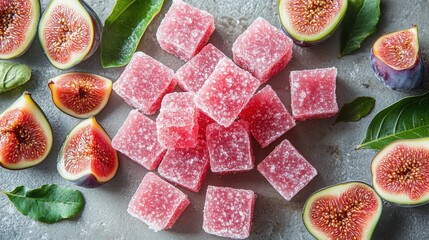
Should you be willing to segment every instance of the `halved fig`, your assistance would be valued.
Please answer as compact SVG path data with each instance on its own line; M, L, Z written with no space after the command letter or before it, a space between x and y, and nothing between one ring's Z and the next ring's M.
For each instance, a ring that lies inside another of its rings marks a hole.
M112 81L108 79L95 74L76 72L64 74L51 79L48 85L51 91L54 104L63 112L77 118L86 118L97 115L106 105L109 99L112 89Z
M79 123L70 133L67 137L60 151L57 166L58 171L62 177L77 184L77 185L89 188L97 187L113 178L116 174L119 164L117 153L111 146L111 139L94 117L92 117Z
M0 115L0 166L5 168L14 170L28 168L38 164L44 160L50 152L53 141L52 131L50 125L43 112L28 92L26 92Z
M408 90L417 88L421 86L424 80L425 74L425 68L419 47L418 30L417 26L413 26L412 28L387 34L379 38L375 43L372 48L370 56L372 68L380 81L389 87L395 90Z
M400 140L392 143L387 146L378 153L372 162L371 169L374 188L381 197L387 201L398 205L411 206L421 205L429 202L429 138L420 138L422 139Z
M0 0L0 59L9 59L17 57L21 55L26 51L33 41L35 37L40 16L40 4L39 0Z
M343 19L347 9L348 1L344 0L279 0L278 9L279 7L279 14L283 27L286 32L294 41L297 44L304 47L313 46L318 44L329 38L340 24Z
M377 224L382 212L382 201L373 188L366 184L361 182L346 182L319 190L311 195L306 201L303 212L303 218L304 224L308 231L317 239L342 239L369 240Z
M96 13L82 0L51 0L40 21L39 28L39 37L42 47L51 63L56 67L60 69L68 69L88 58L95 52L99 45L101 40L102 24Z

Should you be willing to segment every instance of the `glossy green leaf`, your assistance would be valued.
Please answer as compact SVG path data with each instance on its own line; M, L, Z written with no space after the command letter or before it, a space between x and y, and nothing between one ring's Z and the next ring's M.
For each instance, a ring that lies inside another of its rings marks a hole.
M103 29L103 35L101 45L101 63L104 68L119 67L128 64L132 56L136 50L143 35L147 28L154 18L160 11L163 5L164 0L117 0L116 4L112 12L106 20Z
M343 22L341 37L341 50L340 57L346 55L350 54L361 47L361 43L369 36L376 32L376 28L379 21L380 15L380 0L349 0L348 5L348 9Z
M55 223L65 219L73 218L79 215L82 211L84 207L84 197L80 191L67 188L53 184L51 185L44 185L38 189L30 190L22 185L9 192L3 192L9 199L17 209L19 211L23 214L35 220L46 223Z
M344 105L339 112L339 113L335 122L335 123L342 122L355 122L368 115L372 110L375 104L375 99L371 97L358 97L351 102Z
M23 64L12 63L8 62L0 62L0 93L6 92L23 84L30 80L31 76L31 69L27 66Z
M365 138L358 148L365 148L380 149L392 142L399 139L408 139L429 137L429 92L423 95L405 98L384 109L377 114L369 125Z

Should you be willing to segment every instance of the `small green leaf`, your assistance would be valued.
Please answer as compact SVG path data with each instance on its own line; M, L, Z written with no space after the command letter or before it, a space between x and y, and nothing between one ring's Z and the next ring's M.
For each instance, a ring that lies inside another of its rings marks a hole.
M341 50L340 57L350 54L361 47L361 43L369 36L376 32L376 28L379 21L380 15L380 0L349 0L348 5L348 9L344 19L343 24L341 36Z
M132 56L136 50L141 39L148 26L160 11L165 0L118 0L112 12L106 20L103 29L103 36L101 44L101 63L104 68L119 67L128 64Z
M23 84L30 80L31 76L31 69L27 66L23 64L12 63L8 62L0 62L0 93L6 92Z
M32 190L30 190L23 186L19 186L10 192L3 192L21 213L35 220L46 223L55 223L65 219L73 218L79 215L82 211L84 207L84 197L80 191L67 188L53 184L51 185L43 185L42 187Z
M375 99L371 97L358 97L351 102L344 105L341 109L339 113L335 122L335 123L342 122L355 122L368 115L372 110L375 104Z
M365 139L363 141L357 148L362 148L381 149L393 141L400 139L408 139L429 137L429 92L423 95L405 98L384 109L377 114L371 122L368 128Z

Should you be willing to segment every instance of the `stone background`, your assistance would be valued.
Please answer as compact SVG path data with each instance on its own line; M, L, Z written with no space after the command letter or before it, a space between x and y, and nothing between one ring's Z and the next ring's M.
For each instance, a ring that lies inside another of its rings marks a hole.
M356 123L341 123L333 126L334 118L301 122L282 137L289 139L318 170L319 175L290 202L284 200L255 169L249 173L225 176L209 174L200 193L193 193L185 190L192 202L171 230L155 233L144 224L126 213L127 204L147 170L120 154L121 165L118 174L112 181L97 189L86 189L75 187L83 192L86 200L86 207L81 217L72 221L65 221L53 225L41 224L21 215L4 196L0 196L0 239L190 239L218 239L202 231L202 212L207 184L255 190L257 197L251 239L312 239L302 223L301 211L306 198L317 189L340 182L352 180L371 182L370 163L376 152L371 150L354 150L363 138L370 121L378 111L407 95L419 93L401 93L390 90L377 81L369 65L369 52L372 44L381 34L407 28L414 24L419 24L421 49L427 65L429 52L429 0L383 0L382 5L382 16L377 33L369 38L355 54L338 59L339 47L339 30L332 38L321 45L310 49L305 49L295 46L292 61L283 71L268 82L278 93L289 110L290 107L288 75L291 70L296 70L335 66L339 70L337 89L338 101L340 106L359 96L371 96L377 99L376 107L371 115ZM48 117L53 129L55 141L49 157L42 163L34 168L18 171L0 170L0 189L10 191L16 186L23 185L34 188L50 182L73 187L71 183L61 178L56 169L56 157L63 141L68 133L79 121L61 112L53 105L47 85L49 79L63 73L50 65L36 38L26 55L12 61L28 64L33 70L33 76L30 82L12 91L0 95L0 112L4 110L26 90L31 92ZM251 1L231 0L187 0L190 4L213 13L216 23L216 30L210 41L232 58L231 48L234 41L259 15L277 27L281 27L277 12L277 0L255 0ZM404 208L385 204L382 216L373 239L429 239L429 205L413 208ZM171 0L167 0L161 14L151 23L138 48L176 70L184 63L158 47L155 37L156 29L171 4ZM113 92L110 101L97 118L111 136L115 134L131 109ZM123 68L103 70L100 64L98 51L93 57L69 71L86 71L96 73L117 80ZM114 4L114 0L88 0L89 4L99 15L103 22L110 12ZM256 165L274 149L275 143L261 151L255 142ZM43 11L48 1L42 0Z

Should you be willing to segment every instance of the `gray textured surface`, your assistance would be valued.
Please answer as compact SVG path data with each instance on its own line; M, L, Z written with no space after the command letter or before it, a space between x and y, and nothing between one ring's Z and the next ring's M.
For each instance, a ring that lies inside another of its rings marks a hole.
M41 224L21 215L4 196L0 196L0 239L210 239L217 239L202 230L202 209L207 185L221 185L255 190L257 197L251 239L311 239L302 223L301 212L304 202L311 192L328 185L350 180L359 180L370 182L370 162L376 152L368 150L354 150L363 138L367 126L376 112L408 94L391 91L378 82L373 75L369 65L368 55L371 43L383 33L407 28L412 24L419 24L421 44L424 58L428 64L429 42L429 0L384 0L382 4L382 19L377 33L366 41L361 49L351 56L336 59L339 51L338 32L330 40L319 46L309 49L294 48L292 62L279 74L268 82L280 95L289 109L289 96L288 77L290 70L335 66L339 69L337 89L338 101L340 106L360 95L372 96L377 99L375 111L368 117L357 123L343 123L332 126L333 119L316 120L301 122L282 138L288 138L319 171L319 175L289 203L285 201L255 169L250 173L219 177L210 173L200 193L192 193L185 190L192 202L171 230L155 233L140 221L126 214L127 205L136 188L147 171L121 155L121 164L118 174L112 181L97 189L85 189L76 187L84 193L86 200L86 207L81 217L73 221L66 221L52 225ZM56 170L56 157L61 144L67 134L79 121L59 111L52 103L47 85L48 79L63 73L50 65L36 39L25 55L15 60L29 65L34 70L32 80L23 86L0 96L0 111L4 110L26 90L30 91L47 115L53 129L55 140L51 154L42 164L30 169L19 171L0 170L0 190L11 190L20 184L33 188L48 183L55 183L74 187L59 176ZM214 0L201 1L187 0L192 4L213 14L216 22L216 31L210 41L231 57L231 46L237 36L249 26L256 17L262 16L276 26L281 27L277 15L277 0L262 1ZM429 205L415 208L402 208L385 204L382 217L375 232L374 239L429 239ZM165 6L143 37L139 49L156 58L175 70L184 63L161 50L155 39L155 32L171 1L166 1ZM97 118L112 137L115 134L131 109L113 92L110 102ZM92 58L72 69L97 73L116 80L123 69L103 70L100 65L98 51ZM90 0L90 4L104 21L114 4L113 0ZM261 152L255 143L257 164L275 147L276 143ZM48 0L42 0L44 10Z

